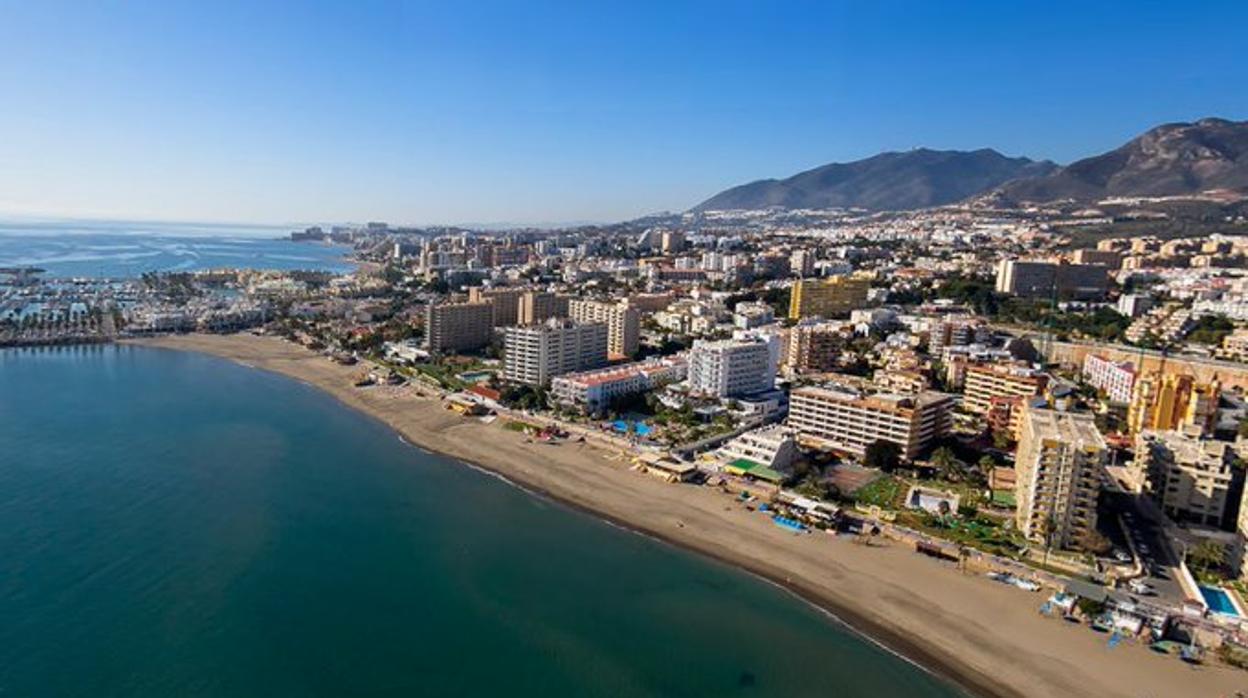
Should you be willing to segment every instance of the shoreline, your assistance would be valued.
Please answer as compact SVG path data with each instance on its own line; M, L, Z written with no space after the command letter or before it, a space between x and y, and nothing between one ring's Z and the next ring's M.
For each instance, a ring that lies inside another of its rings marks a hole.
M1033 609L1042 600L963 573L892 544L868 548L845 540L814 534L796 537L745 511L718 491L663 483L611 463L612 450L593 444L550 446L524 442L520 434L448 414L437 400L383 388L356 389L347 379L360 369L337 365L308 350L273 337L186 335L125 341L121 344L203 353L291 378L330 395L343 405L384 424L408 445L466 464L536 496L543 497L613 525L747 573L808 603L844 629L966 693L978 696L1060 696L1082 694L1134 696L1145 694L1228 695L1248 681L1244 673L1222 667L1193 668L1136 646L1107 651L1100 634L1042 617ZM452 440L446 437L470 431L472 439Z

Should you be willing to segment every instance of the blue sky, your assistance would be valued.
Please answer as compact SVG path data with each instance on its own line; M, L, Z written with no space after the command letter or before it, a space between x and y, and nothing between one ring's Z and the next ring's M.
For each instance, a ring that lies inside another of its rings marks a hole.
M1213 115L1248 120L1247 3L1172 3L859 2L403 3L63 3L0 0L0 212L11 214L259 222L386 220L405 223L615 220L661 210L681 210L729 185L896 149L993 147L1007 154L1067 161L1107 149L1156 124Z

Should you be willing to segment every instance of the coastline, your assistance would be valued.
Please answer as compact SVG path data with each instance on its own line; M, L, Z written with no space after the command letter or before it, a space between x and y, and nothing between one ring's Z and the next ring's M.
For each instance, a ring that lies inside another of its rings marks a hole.
M1221 667L1192 668L1174 659L1156 657L1145 648L1131 643L1110 651L1100 635L1037 614L1042 598L958 572L951 566L924 559L895 544L866 547L845 540L787 533L717 492L705 488L671 485L633 472L608 449L590 444L525 443L523 435L448 413L437 401L386 387L353 389L349 378L360 369L336 365L303 348L273 337L185 335L126 342L135 345L204 353L287 376L328 393L344 405L385 423L411 445L471 464L520 487L617 525L746 571L783 588L824 611L856 633L970 693L983 696L1154 695L1222 696L1248 684L1248 674Z

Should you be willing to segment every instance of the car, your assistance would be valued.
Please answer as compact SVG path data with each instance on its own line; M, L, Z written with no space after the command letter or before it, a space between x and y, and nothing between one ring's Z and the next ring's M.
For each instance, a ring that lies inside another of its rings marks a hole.
M1127 551L1121 550L1115 550L1113 553L1113 558L1119 562L1127 563L1132 561L1132 556Z
M1016 578L1012 583L1018 588L1026 591L1035 592L1040 590L1040 585L1032 581L1020 578Z

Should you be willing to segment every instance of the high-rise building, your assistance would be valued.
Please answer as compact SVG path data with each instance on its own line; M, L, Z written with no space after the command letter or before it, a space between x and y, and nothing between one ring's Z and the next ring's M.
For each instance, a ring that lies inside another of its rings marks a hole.
M519 299L517 311L517 324L526 325L540 324L551 318L567 317L569 297L548 292L532 291L526 291Z
M916 394L898 394L872 391L870 386L848 380L844 383L794 389L791 394L788 425L798 433L802 442L814 447L847 453L861 458L870 445L879 439L899 445L903 458L914 459L936 439L948 434L951 427L955 396L927 390Z
M1022 297L1047 298L1054 296L1065 298L1093 299L1103 297L1108 287L1108 268L1101 265L1077 264L1061 264L1045 261L1003 260L998 267L996 281L996 290L1001 293Z
M1191 375L1153 372L1136 378L1127 418L1129 432L1136 434L1146 430L1178 430L1191 426L1204 432L1213 428L1217 415L1217 408L1220 395L1220 385L1216 380L1210 383L1197 383Z
M793 252L790 257L791 270L793 274L803 278L813 276L815 269L815 254L813 250L800 249Z
M470 302L489 302L493 308L493 326L498 327L504 327L518 324L518 317L519 301L525 292L523 289L507 288L485 289L480 287L470 287L468 297Z
M1007 364L988 363L967 366L964 378L964 395L963 406L967 411L983 415L988 413L994 397L1006 398L1013 397L1020 397L1027 400L1042 394L1048 382L1048 376L1042 372L1027 367Z
M608 326L608 352L616 357L634 356L638 351L640 339L640 311L625 303L613 303L589 300L571 300L568 304L568 316L574 320L584 323L602 323Z
M1185 431L1144 431L1137 435L1133 468L1144 492L1154 498L1166 514L1174 520L1215 527L1220 526L1227 511L1232 484L1234 452L1229 443L1201 438L1198 430L1191 429Z
M506 328L504 338L504 378L508 381L546 387L555 376L602 366L607 360L607 327L601 323L582 324L563 318L553 318L539 325Z
M786 372L823 372L835 369L837 359L844 350L852 337L852 330L839 323L821 323L810 325L799 325L792 328L789 333L786 353L783 362Z
M1080 249L1075 252L1073 256L1073 260L1075 264L1084 265L1097 265L1106 267L1112 269L1118 269L1121 265L1122 257L1120 252L1095 249Z
M870 276L862 274L851 274L819 279L805 279L795 282L791 290L789 318L796 320L809 317L823 317L828 318L846 315L851 311L864 305L870 288Z
M769 345L763 341L720 340L716 341L696 340L690 353L688 382L691 392L700 395L719 397L734 397L763 392L774 387L774 378Z
M661 251L665 254L672 254L684 251L686 242L684 232L667 230L662 233L661 240Z
M425 331L425 345L431 353L444 353L476 350L487 346L492 338L493 316L493 304L486 302L478 303L441 303L429 305L426 310Z
M1078 546L1083 536L1096 529L1098 494L1104 475L1107 447L1091 415L1028 408L1023 417L1022 432L1016 455L1017 497L1016 524L1019 531L1030 540L1057 548Z

